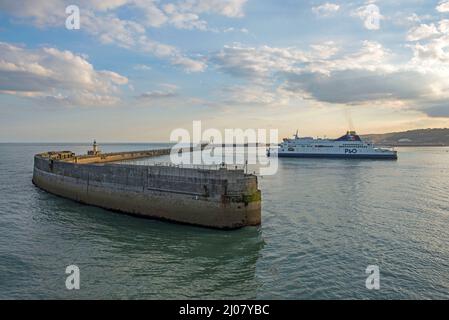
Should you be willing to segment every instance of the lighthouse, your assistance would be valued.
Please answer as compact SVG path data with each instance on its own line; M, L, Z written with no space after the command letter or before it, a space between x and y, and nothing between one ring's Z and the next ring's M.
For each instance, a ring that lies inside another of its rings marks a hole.
M88 155L97 155L101 153L101 152L98 148L96 141L96 140L93 141L92 150L88 150Z

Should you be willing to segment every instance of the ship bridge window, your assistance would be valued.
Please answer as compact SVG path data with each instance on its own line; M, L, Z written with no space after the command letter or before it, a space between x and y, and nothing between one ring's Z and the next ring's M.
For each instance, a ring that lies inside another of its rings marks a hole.
M341 145L341 147L356 148L364 148L368 147L364 145L352 144L345 144Z

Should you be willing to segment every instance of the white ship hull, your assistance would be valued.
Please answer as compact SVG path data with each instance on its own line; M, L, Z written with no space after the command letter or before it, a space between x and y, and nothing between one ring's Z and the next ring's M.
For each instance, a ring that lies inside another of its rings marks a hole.
M336 158L359 159L386 159L397 160L397 154L346 154L324 153L304 153L286 152L284 153L278 153L278 157L293 158L333 158L338 159Z

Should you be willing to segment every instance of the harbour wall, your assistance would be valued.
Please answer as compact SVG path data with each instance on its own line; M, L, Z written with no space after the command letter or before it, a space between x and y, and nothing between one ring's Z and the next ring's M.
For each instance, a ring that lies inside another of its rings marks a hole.
M92 155L76 155L70 151L64 151L48 152L40 154L40 156L54 160L62 160L66 162L72 162L81 164L96 163L101 163L116 162L135 159L157 157L166 155L170 155L172 150L169 147L164 149L160 149L137 151L120 152L112 153L99 153ZM179 153L196 151L204 149L207 144L203 144L197 148L191 147L182 148L178 150Z
M158 165L146 166L106 163L108 162L164 155L167 150L156 150L76 157L70 151L39 154L34 157L33 184L51 193L84 203L135 215L168 220L177 222L224 229L232 229L261 223L261 196L256 175L246 174L241 170L184 168Z

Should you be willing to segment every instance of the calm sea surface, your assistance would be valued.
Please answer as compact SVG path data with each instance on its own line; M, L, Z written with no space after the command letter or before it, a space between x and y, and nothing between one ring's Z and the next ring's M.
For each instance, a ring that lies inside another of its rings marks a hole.
M410 299L449 298L449 148L400 148L399 161L279 159L279 174L258 179L263 198L263 222L260 228L251 227L229 232L180 225L132 217L85 205L51 195L34 187L31 182L34 153L65 148L83 154L90 146L79 144L66 145L52 144L0 144L0 298L121 298L125 299L218 298L305 299L385 299L389 298ZM68 291L65 287L65 267L76 264L81 271L81 290ZM378 265L380 269L380 291L369 291L365 286L367 265ZM103 151L137 150L159 147L164 145L110 145L102 145Z

